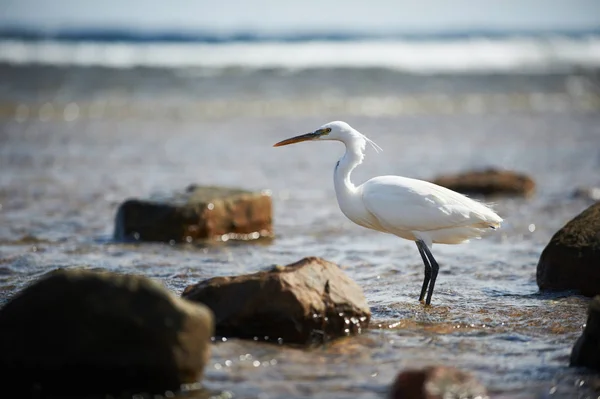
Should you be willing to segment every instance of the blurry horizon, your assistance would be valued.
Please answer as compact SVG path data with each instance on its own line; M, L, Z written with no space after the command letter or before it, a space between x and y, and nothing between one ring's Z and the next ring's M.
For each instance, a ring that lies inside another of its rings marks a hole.
M511 32L596 31L600 29L600 2L592 0L536 0L522 1L460 0L449 2L438 0L426 0L416 3L406 0L374 0L367 2L334 0L294 2L281 2L274 0L256 0L252 2L225 0L219 2L178 0L149 4L140 0L121 2L117 0L105 0L99 8L97 1L57 0L50 2L31 0L2 0L0 4L0 29L19 28L45 32L68 30L112 30L142 32L155 32L162 31L188 33L207 31L224 34L250 32L259 34L324 33L410 34L423 35L450 32L489 31Z

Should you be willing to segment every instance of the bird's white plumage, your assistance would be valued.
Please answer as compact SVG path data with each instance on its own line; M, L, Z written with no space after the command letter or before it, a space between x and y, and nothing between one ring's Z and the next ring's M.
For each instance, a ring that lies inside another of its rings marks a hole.
M344 122L336 121L324 125L313 133L304 134L279 142L274 146L280 146L305 141L333 140L343 142L346 147L346 152L336 165L334 172L334 183L336 195L340 209L349 219L361 226L395 235L416 242L425 266L425 276L419 300L423 300L427 291L426 305L430 303L439 267L430 250L433 243L456 244L480 237L488 230L499 228L503 219L485 205L458 193L426 181L397 176L381 176L373 178L356 187L351 180L351 173L363 161L366 144L371 144L375 150L380 150L379 146Z
M502 219L487 207L480 203L455 192L429 182L397 176L381 176L369 180L361 186L363 202L366 208L386 231L403 237L420 232L422 236L430 236L432 243L443 243L452 244L462 242L481 235L483 229L497 228Z

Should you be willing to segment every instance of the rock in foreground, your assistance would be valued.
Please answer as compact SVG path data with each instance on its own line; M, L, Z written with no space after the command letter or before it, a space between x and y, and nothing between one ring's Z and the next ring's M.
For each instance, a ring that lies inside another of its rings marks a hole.
M537 284L541 290L577 290L584 295L589 296L600 295L600 202L591 206L570 221L554 235L542 253L537 266Z
M310 257L288 266L277 266L267 271L233 277L218 277L187 287L182 295L187 299L203 303L214 311L216 322L216 332L219 336L266 340L278 342L307 344L313 342L322 342L328 339L360 332L362 328L367 327L370 319L370 311L361 288L341 271L337 265L319 258Z
M596 296L590 304L586 326L582 334L576 342L571 354L570 363L571 366L581 366L600 371L600 296Z
M0 374L3 380L2 392L17 392L19 397L53 394L77 396L126 392L163 393L167 390L178 390L182 383L198 382L208 359L214 320L211 313L206 307L177 298L160 285L143 277L75 270L59 270L48 274L18 294L0 310Z
M529 177L525 175L510 171L502 171L491 168L480 171L474 171L453 175L448 175L440 176L431 182L436 184L467 195L498 196L529 196L535 191L535 182Z
M425 368L421 370L409 370L401 372L397 377L392 387L389 397L392 399L483 399L488 398L487 389L482 385L469 374L450 367L437 366Z
M132 240L162 242L193 242L199 240L227 237L246 239L251 239L272 235L272 204L270 195L260 192L252 192L230 188L190 186L185 192L176 194L164 200L149 200L129 199L119 206L115 220L114 239L119 240Z

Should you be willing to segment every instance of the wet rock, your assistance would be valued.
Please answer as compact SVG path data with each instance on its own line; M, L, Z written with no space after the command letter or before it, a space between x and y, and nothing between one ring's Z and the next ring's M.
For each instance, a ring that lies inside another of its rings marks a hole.
M582 334L578 339L575 344L571 354L570 361L570 366L582 366L600 371L600 296L596 296L590 304L586 326Z
M247 240L272 235L272 204L270 195L265 192L252 192L236 189L208 186L209 187L191 186L184 192L175 194L168 198L148 200L130 199L121 204L116 214L114 236L115 240L131 240L180 243L208 239L238 239Z
M489 168L489 169L478 171L472 171L459 174L441 176L432 181L436 184L467 195L500 196L530 196L535 191L535 182L529 177L523 174L511 171L506 171Z
M483 399L488 398L487 389L482 385L471 375L451 367L437 366L435 367L429 367L419 370L407 370L400 373L397 377L392 387L389 397L391 399Z
M136 392L163 393L167 390L179 390L180 384L198 382L208 358L213 327L213 316L207 308L176 297L160 285L144 277L93 272L84 270L58 270L48 274L18 294L0 310L0 371L3 393L16 391L20 395L12 397L26 397L53 394L81 396L78 395Z
M212 278L186 288L181 296L187 299L203 303L214 311L216 322L216 332L218 336L247 338L279 342L304 344L323 341L331 338L358 333L369 325L370 311L361 288L345 274L337 265L319 258L309 257L287 266L276 266L269 270L241 276Z
M600 295L600 203L596 203L571 220L554 235L541 254L537 267L537 284L541 290L577 290L585 296Z

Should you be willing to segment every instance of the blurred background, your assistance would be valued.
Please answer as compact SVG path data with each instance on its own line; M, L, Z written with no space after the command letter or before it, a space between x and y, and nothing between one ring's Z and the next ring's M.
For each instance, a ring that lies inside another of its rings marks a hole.
M282 359L278 348L253 347L251 342L216 345L206 379L209 386L270 397L379 397L399 367L444 362L474 371L493 390L528 399L546 388L556 397L575 397L574 392L586 388L566 366L569 352L585 321L586 302L579 298L551 301L536 297L535 267L540 253L554 232L594 200L572 194L579 188L600 186L600 0L312 0L298 1L264 0L156 0L0 0L0 303L50 268L80 266L138 273L159 279L176 292L203 278L256 271L268 264L288 264L310 254L343 264L347 273L363 287L376 321L403 327L366 334L347 351L304 354L289 350L276 368L254 367L241 361L240 353ZM271 144L341 118L384 147L380 155L368 149L365 162L352 176L357 184L374 175L395 174L431 180L441 174L490 167L524 172L537 182L534 197L493 200L506 223L498 234L469 246L436 246L434 252L443 269L436 287L437 309L425 313L415 301L422 279L422 265L414 244L354 226L338 210L332 183L333 166L344 150L339 144L305 144L274 149ZM130 245L111 242L114 214L125 198L156 196L185 188L191 183L221 185L272 191L276 239L265 245L200 246ZM477 340L452 332L456 325L476 329Z
M428 0L420 2L387 0L280 2L273 0L175 1L149 3L139 0L98 2L69 0L42 1L28 0L3 0L0 4L0 61L2 65L1 101L23 100L23 107L3 106L3 115L21 118L35 114L71 119L124 114L180 115L201 118L241 116L317 115L347 113L359 115L392 115L453 110L471 112L508 108L551 109L562 107L588 109L597 108L597 68L600 63L600 4L595 0L457 1ZM533 93L548 94L544 99L518 96Z

